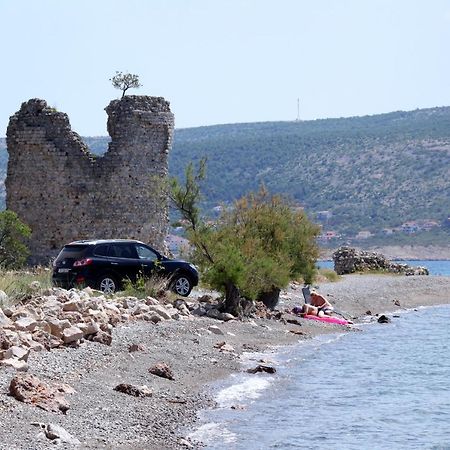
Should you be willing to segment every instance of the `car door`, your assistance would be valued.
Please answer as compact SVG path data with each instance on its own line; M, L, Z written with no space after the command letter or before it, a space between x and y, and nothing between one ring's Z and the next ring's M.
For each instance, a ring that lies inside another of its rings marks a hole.
M130 243L117 242L119 243L111 243L109 247L108 253L111 270L119 276L120 281L125 280L135 281L141 269L134 244Z
M143 244L135 244L135 249L139 259L139 263L143 272L146 277L150 277L153 273L157 272L160 268L158 263L160 258L159 254L149 247Z

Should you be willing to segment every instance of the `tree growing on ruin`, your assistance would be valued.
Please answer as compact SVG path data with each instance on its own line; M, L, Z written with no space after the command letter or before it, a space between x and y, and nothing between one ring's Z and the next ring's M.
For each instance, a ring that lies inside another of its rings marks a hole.
M239 316L250 310L254 300L262 300L269 306L273 306L277 303L280 290L288 285L289 281L301 277L308 283L312 282L315 274L315 265L318 255L318 250L315 239L319 232L319 228L309 220L303 211L294 210L280 195L272 195L263 187L256 193L252 193L236 201L233 208L224 209L218 221L210 223L200 219L198 204L201 197L198 184L204 177L204 160L196 174L191 163L186 169L184 185L175 179L171 180L171 201L182 215L193 250L193 260L199 266L203 280L213 288L224 293L223 311Z
M26 244L25 243L26 239L30 237L31 233L31 229L19 219L16 213L9 210L0 212L0 268L15 269L22 267L25 263L30 253Z
M122 98L124 97L127 90L131 88L138 88L142 86L139 81L139 76L135 74L125 73L120 72L116 70L116 74L110 80L112 83L113 87L118 89L122 91Z

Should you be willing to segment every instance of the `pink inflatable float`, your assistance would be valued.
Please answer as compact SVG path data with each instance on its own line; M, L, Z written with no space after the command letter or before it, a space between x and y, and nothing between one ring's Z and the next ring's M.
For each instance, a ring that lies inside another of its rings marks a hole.
M351 322L347 321L347 320L335 317L329 316L320 317L312 315L306 315L302 318L313 320L321 321L323 322L336 324L345 325L351 324Z

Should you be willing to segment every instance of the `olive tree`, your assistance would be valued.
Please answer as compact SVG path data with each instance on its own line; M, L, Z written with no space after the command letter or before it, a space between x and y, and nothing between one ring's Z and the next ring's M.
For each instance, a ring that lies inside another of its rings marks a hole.
M291 207L288 202L279 195L272 195L263 187L256 193L252 193L236 201L232 208L224 208L220 218L214 223L201 220L199 216L198 202L200 198L200 190L198 184L204 177L205 162L202 160L199 171L195 175L192 163L186 168L186 180L182 186L175 178L171 182L171 200L182 216L186 225L187 234L193 248L193 260L200 268L203 280L225 295L223 310L235 315L243 315L254 300L261 300L270 305L276 304L281 289L287 286L290 280L301 277L307 282L311 282L315 274L315 265L318 255L318 248L315 241L320 229L309 220L303 211Z
M111 78L112 86L122 91L122 98L124 97L127 90L131 88L138 88L142 86L139 81L139 76L135 74L125 73L120 72L116 71L116 75Z
M31 235L31 229L19 219L16 213L10 210L0 211L0 268L15 269L22 267L29 255L29 251L24 241Z

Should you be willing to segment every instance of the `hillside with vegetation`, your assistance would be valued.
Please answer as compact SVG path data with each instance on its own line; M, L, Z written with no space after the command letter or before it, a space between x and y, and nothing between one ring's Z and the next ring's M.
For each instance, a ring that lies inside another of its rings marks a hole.
M409 241L412 233L424 244L449 242L449 230L443 225L450 214L450 107L435 108L360 117L306 121L254 123L211 126L176 130L169 163L171 175L181 177L187 164L207 156L207 179L204 185L205 209L210 210L217 205L229 203L264 183L271 192L279 192L288 195L296 205L304 207L309 214L323 225L324 232L329 231L330 241L351 241L359 233L376 243ZM107 147L107 138L84 138L94 153L102 153ZM3 140L0 144L0 172L4 176L6 159Z

